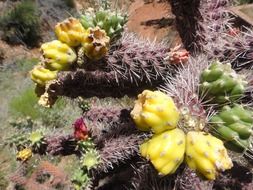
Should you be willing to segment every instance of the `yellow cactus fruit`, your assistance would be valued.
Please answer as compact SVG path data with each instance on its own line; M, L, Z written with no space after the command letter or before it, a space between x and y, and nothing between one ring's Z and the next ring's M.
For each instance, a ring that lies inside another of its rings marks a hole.
M173 174L184 160L185 146L185 135L183 131L177 128L172 130L171 130L163 132L164 133L154 135L151 139L141 145L140 148L141 155L146 158L149 159L156 169L161 175Z
M106 32L98 27L94 27L96 28L89 28L88 30L88 34L84 39L82 43L83 51L84 49L84 54L89 58L93 60L98 60L105 56L108 51L108 48L110 39L106 34Z
M83 27L79 20L75 18L71 17L58 24L55 27L55 32L58 39L63 42L73 47L80 45L83 39L84 35L86 35L86 31Z
M17 153L16 157L18 160L25 161L29 159L32 155L32 150L30 148L26 148L22 150Z
M30 71L30 75L32 80L36 83L41 86L45 86L46 83L51 80L55 79L57 76L57 71L51 71L41 66L37 66L32 70Z
M223 142L215 137L211 135L204 132L201 132L191 131L187 134L186 139L186 162L190 168L197 171L197 172L205 177L210 180L215 180L216 176L219 171L223 171L227 169L230 169L233 165L231 160L227 153L227 151L223 144Z
M66 44L61 42L62 41L54 40L53 41L42 44L41 49L42 52L45 59L45 65L51 70L56 70L60 71L63 70L67 70L71 64L72 63L77 59L77 56L74 50Z
M180 114L171 97L160 91L155 91L145 90L140 94L138 95L138 99L135 103L134 109L131 112L131 116L133 119L138 129L145 131L149 130L150 129L155 133L160 133L166 130L176 128L177 125L179 120L179 116Z

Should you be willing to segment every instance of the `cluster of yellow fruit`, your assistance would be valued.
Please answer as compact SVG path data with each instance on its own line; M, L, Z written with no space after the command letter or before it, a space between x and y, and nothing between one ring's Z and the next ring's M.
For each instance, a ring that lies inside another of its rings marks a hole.
M18 160L25 161L29 159L32 155L32 150L30 148L26 148L22 150L17 153L16 157Z
M222 141L207 133L200 131L189 131L185 136L185 132L181 129L177 128L177 125L180 118L180 114L176 106L173 101L173 99L162 92L158 91L154 91L144 90L138 97L133 110L132 109L131 115L138 129L145 131L151 130L154 134L154 135L140 146L141 155L151 161L151 162L159 173L159 174L164 175L173 174L184 160L191 169L195 170L199 174L210 180L214 180L219 171L223 171L229 169L233 166L232 162L227 153Z
M41 49L43 56L44 60L30 72L32 80L36 83L41 86L45 86L47 82L56 78L58 71L68 70L73 63L77 60L77 48L82 48L84 53L89 59L96 60L100 59L107 53L110 39L107 35L105 31L100 29L99 27L84 29L82 25L79 20L71 17L60 23L55 26L55 33L58 39L47 43L42 44Z

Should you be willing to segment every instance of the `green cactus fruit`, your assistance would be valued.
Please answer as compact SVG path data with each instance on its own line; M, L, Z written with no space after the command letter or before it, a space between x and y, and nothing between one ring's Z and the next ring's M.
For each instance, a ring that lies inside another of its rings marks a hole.
M79 168L75 170L72 176L71 181L73 183L74 187L75 190L79 190L84 189L88 186L90 179L88 176L87 172L81 168Z
M122 15L118 12L115 12L111 10L107 9L108 10L101 9L95 12L93 9L89 9L84 13L86 14L81 15L80 20L81 23L85 29L92 28L98 26L102 29L106 31L106 33L111 39L119 37L122 31L124 26L127 21L127 17L126 15Z
M213 63L212 63L209 68L205 69L202 73L200 77L200 90L201 94L204 94L206 99L210 100L213 103L217 103L217 104L236 101L237 100L242 96L245 90L245 86L247 83L244 79L243 75L238 74L232 69L230 64L223 64L218 61L217 61Z
M89 171L92 167L93 169L98 163L99 165L100 158L98 152L94 149L90 149L90 150L86 152L83 156L81 160L82 166L88 169Z
M39 147L43 144L44 132L43 130L37 130L32 132L31 132L28 137L28 139L33 147L36 149L41 148Z
M235 151L240 152L246 149L249 145L249 140L252 133L253 119L253 114L252 110L245 108L241 105L236 104L232 107L226 106L225 105L219 113L212 117L211 122L212 124L213 122L213 134L222 139L225 141L225 145L229 148Z

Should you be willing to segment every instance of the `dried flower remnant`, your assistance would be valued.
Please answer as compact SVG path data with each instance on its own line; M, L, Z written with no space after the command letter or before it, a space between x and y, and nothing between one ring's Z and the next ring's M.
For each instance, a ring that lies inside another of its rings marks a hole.
M170 49L170 52L169 52L167 57L165 58L167 61L168 59L171 64L183 64L187 62L189 58L189 52L185 49L180 49L181 47L181 45L179 45L175 47Z
M82 43L82 47L85 55L92 60L98 60L105 56L107 54L109 45L110 38L107 35L105 31L100 29L99 27L94 27L96 28L89 28L88 31L88 35L83 39Z

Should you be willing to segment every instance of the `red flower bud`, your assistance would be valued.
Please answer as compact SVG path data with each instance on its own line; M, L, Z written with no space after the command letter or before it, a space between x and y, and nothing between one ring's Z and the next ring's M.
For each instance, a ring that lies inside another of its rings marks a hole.
M80 119L77 119L73 125L74 127L74 137L78 140L86 140L88 137L88 131L87 127L84 122L83 118L78 118Z

